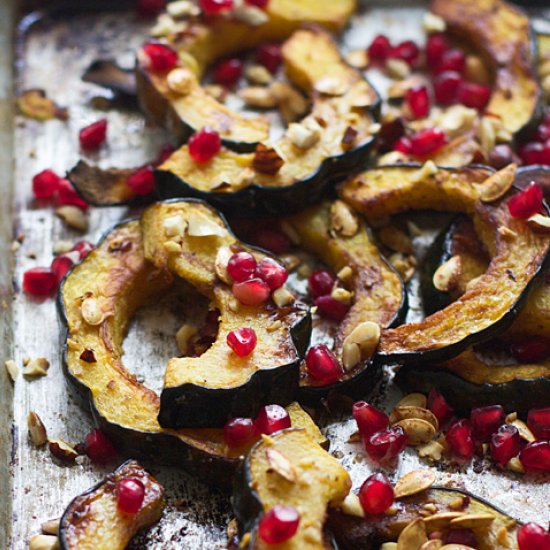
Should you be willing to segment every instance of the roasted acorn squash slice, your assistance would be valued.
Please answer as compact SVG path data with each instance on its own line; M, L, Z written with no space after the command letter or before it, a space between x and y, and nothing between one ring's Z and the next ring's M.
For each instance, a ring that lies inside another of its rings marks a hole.
M170 273L159 270L144 259L139 220L122 223L107 233L97 246L64 280L59 296L59 308L63 323L67 326L65 373L71 385L83 399L85 407L91 407L95 420L111 438L120 452L134 456L155 457L155 460L185 468L191 472L203 474L203 479L221 486L230 482L230 473L236 466L244 449L229 449L224 442L223 430L210 428L177 430L163 429L157 421L161 401L157 394L140 383L123 365L123 341L134 312L139 308L163 296L170 289L173 278ZM323 437L311 419L299 406L292 404L288 408L293 426L306 428L318 441L325 442ZM96 298L105 317L98 325L84 322L81 307L85 296ZM87 350L92 350L93 355L82 353Z
M265 436L250 452L236 477L233 498L233 508L240 527L242 548L265 549L273 547L261 540L258 534L258 524L263 513L268 511L276 505L294 506L300 514L300 522L297 533L287 541L276 546L280 550L324 550L323 530L329 505L334 505L344 500L351 488L351 481L347 472L334 457L320 447L304 430L288 429L271 436Z
M467 347L499 333L508 328L527 299L528 292L544 269L550 246L550 238L534 232L525 221L511 218L506 202L514 189L494 203L483 202L479 197L480 185L490 173L482 168L466 168L458 170L448 170L428 164L423 166L399 165L370 170L345 182L339 190L343 199L369 218L379 218L412 209L427 209L461 211L471 216L478 232L492 259L486 272L457 300L444 309L429 316L420 322L407 324L383 332L378 350L380 360L414 363L446 359L457 355Z
M432 0L431 11L445 20L449 32L458 39L470 44L475 51L484 57L486 62L493 73L492 95L486 111L500 117L505 128L513 134L521 136L532 131L542 115L542 95L537 75L536 39L532 31L529 18L522 10L510 3L500 0Z
M69 504L60 521L59 536L61 550L124 550L134 535L142 529L151 525L160 519L164 504L164 489L156 479L146 471L134 460L125 463L98 484L76 498ZM138 479L145 486L145 495L143 503L137 513L131 514L120 511L117 506L116 486L118 481L128 478Z
M287 404L293 400L298 386L300 360L309 341L311 325L307 308L296 305L280 308L269 302L261 306L246 306L237 301L233 294L231 286L219 278L216 267L218 254L222 248L247 249L228 229L225 222L213 208L195 201L156 203L147 209L142 218L145 256L159 268L168 270L191 284L212 301L214 308L220 310L220 323L217 339L209 349L198 358L187 357L170 359L166 370L159 417L160 425L172 427L222 426L229 418L239 416L254 417L262 405L270 403ZM243 327L254 328L258 343L251 355L239 358L226 343L228 332ZM248 248L259 260L266 255ZM280 328L272 329L276 320Z
M438 531L445 532L451 529L460 527L460 521L466 521L467 516L477 516L478 526L473 529L478 543L476 547L480 550L518 550L517 535L518 525L515 519L483 499L461 490L444 487L433 487L428 490L413 496L403 498L395 502L396 513L376 516L360 517L345 514L338 510L331 510L329 517L329 526L342 550L369 550L377 548L385 542L395 542L406 527L416 520L421 519L428 535ZM495 518L489 523L482 526L479 517L489 515ZM405 546L403 538L400 543L404 549L419 548L412 541L410 546ZM453 527L450 520L464 517ZM457 544L456 548L469 548Z

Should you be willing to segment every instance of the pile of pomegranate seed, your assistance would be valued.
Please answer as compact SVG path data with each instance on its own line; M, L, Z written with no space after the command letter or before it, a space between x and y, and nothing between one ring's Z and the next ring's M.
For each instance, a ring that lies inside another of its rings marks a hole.
M240 357L245 357L250 355L254 350L257 344L257 337L255 331L251 328L240 328L229 332L227 335L227 343L236 355Z
M85 443L85 452L92 462L102 465L108 464L108 463L113 461L116 457L116 451L110 439L99 429L95 429L87 435Z
M34 176L32 182L32 187L35 198L42 200L54 200L56 206L71 205L76 206L83 210L87 210L89 206L78 194L69 181L63 178L50 169L46 169Z
M208 162L221 150L221 140L218 132L208 127L206 127L201 130L194 133L190 138L188 142L189 155L193 161L199 164L203 164Z
M147 195L153 192L155 188L155 183L154 170L152 165L146 165L135 171L126 181L127 186L137 195Z
M519 550L550 550L550 532L545 530L545 529L537 524L531 522L523 525L518 529L517 539Z
M318 344L311 347L306 354L306 366L308 374L312 379L325 384L336 382L341 376L343 372L341 367L338 361L330 349L324 344Z
M176 51L168 45L155 42L148 42L143 45L142 49L149 69L155 72L162 73L167 72L175 67L178 61L178 55Z
M532 181L527 187L520 192L517 193L508 200L508 208L511 216L515 218L526 219L538 213L542 209L543 203L543 191L541 186Z
M97 151L106 140L108 121L105 119L101 119L81 129L79 135L80 147L85 151Z
M360 504L365 514L372 515L376 515L384 513L394 503L394 493L393 488L388 479L383 473L375 473L367 478L361 486L358 495Z
M140 509L143 503L145 496L145 488L142 482L136 478L125 478L117 481L116 488L117 506L122 511L129 514L136 514Z
M280 45L275 43L265 43L258 48L256 54L256 59L258 63L266 68L270 73L275 74L282 64L282 54Z
M223 61L217 64L213 71L213 78L214 82L223 86L230 88L236 86L243 73L243 66L240 60L236 58L232 58Z
M292 538L297 532L300 521L300 514L296 508L292 506L275 505L273 508L263 514L260 520L258 530L259 537L267 544L280 544Z

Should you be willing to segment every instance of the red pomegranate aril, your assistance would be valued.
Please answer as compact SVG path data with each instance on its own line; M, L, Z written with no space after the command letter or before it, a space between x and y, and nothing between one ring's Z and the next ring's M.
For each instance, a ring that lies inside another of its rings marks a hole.
M433 82L433 87L435 99L438 104L445 105L450 105L456 101L457 91L462 81L462 77L459 73L452 71L445 71L436 76Z
M370 459L379 463L391 461L395 460L405 448L407 444L407 437L403 429L399 426L394 426L375 433L367 437L363 438L363 444L366 452Z
M38 199L51 199L58 191L62 178L50 169L46 169L34 176L32 182L33 195Z
M308 351L306 357L306 368L311 378L320 382L329 383L337 381L342 374L342 369L338 361L334 355L325 344L318 344L311 347Z
M384 35L377 35L373 40L370 45L367 49L369 61L371 63L382 63L388 58L391 48L391 44L388 38Z
M535 441L524 447L520 453L519 457L522 464L526 470L534 470L550 472L550 441Z
M191 136L188 142L189 154L192 160L200 164L208 162L221 150L221 140L218 132L208 127L206 127Z
M452 452L459 458L464 460L468 460L472 458L475 449L474 442L472 435L471 426L469 421L465 419L455 421L448 429L446 435L446 440L450 447Z
M450 406L444 397L434 388L430 392L428 396L427 405L428 409L435 415L438 420L440 425L443 425L451 419L454 413L454 409Z
M74 263L73 259L67 254L61 254L63 255L56 256L53 260L50 267L51 271L55 274L56 283L57 287L61 281L68 271L70 270Z
M519 454L521 443L518 429L515 426L506 424L500 427L497 432L492 435L490 446L492 459L500 465L505 466L508 462Z
M280 44L270 43L265 43L258 48L256 55L257 61L269 71L273 74L277 72L282 63L282 56Z
M101 119L81 129L79 133L80 147L86 151L96 151L106 140L108 121L105 119Z
M280 264L276 261L270 258L265 258L260 261L257 270L257 275L268 285L271 290L275 290L283 286L288 278L288 271Z
M233 6L233 0L199 0L199 5L201 9L205 15L213 15L218 14L224 11L230 10Z
M404 136L405 129L405 125L402 117L397 117L392 120L387 121L381 124L380 130L378 134L379 146L379 151L383 153L386 152L391 151L398 140Z
M264 303L269 297L271 292L269 286L261 279L257 277L245 281L233 283L233 294L242 304L250 306L258 306Z
M462 74L464 70L465 66L465 55L461 50L457 49L450 49L444 53L440 59L436 69L436 73L441 73L447 71L453 71Z
M550 356L550 341L541 337L533 337L521 342L517 342L511 345L510 350L513 357L520 363L538 363Z
M255 331L250 328L243 327L229 332L226 339L229 346L238 357L245 357L251 354L254 350L257 344L257 337Z
M227 267L227 271L230 277L236 282L240 282L245 281L251 278L256 274L257 262L255 258L252 254L243 251L235 253L229 259Z
M79 254L79 259L81 260L87 256L94 248L93 244L87 241L77 241L79 242L75 243L72 249L73 251L77 251Z
M236 58L228 59L221 62L214 68L213 75L213 80L218 84L228 87L232 87L236 85L242 76L243 70L242 62Z
M262 228L257 231L254 237L256 244L262 248L278 255L286 253L290 249L291 243L288 237L282 232L276 229Z
M550 550L550 533L539 525L532 522L520 526L518 530L517 539L519 550Z
M173 153L176 149L170 144L164 144L160 150L157 158L154 162L155 166L163 164Z
M242 447L251 443L257 438L258 434L255 422L250 418L232 418L224 425L224 440L229 447L236 448Z
M261 408L256 419L255 424L258 431L263 434L269 435L275 432L291 427L291 420L289 414L282 406L275 404L270 404Z
M537 439L550 440L550 406L545 408L535 409L531 409L528 414L527 423L529 427Z
M403 136L400 138L394 143L393 150L398 151L406 155L408 155L412 153L411 139L406 136Z
M87 436L85 442L85 452L92 462L103 465L113 461L116 457L116 451L110 439L99 429L93 429Z
M424 118L428 116L430 111L430 100L426 86L420 85L422 86L416 86L408 89L405 96L405 101L408 108L414 119L419 119Z
M540 164L546 165L546 166L550 165L550 139L548 139L544 142L542 150L540 153Z
M449 50L450 46L449 42L445 34L441 33L435 33L428 36L426 44L426 59L429 68L433 70L437 65L445 52Z
M485 441L504 423L505 417L505 413L503 407L499 405L492 405L494 406L489 406L471 409L470 420L473 436L476 440Z
M342 321L348 313L350 306L337 300L330 295L324 295L326 296L321 296L315 299L314 303L320 316L327 319L338 322Z
M297 509L292 506L275 505L273 508L263 514L260 520L258 528L258 533L261 540L267 544L280 544L292 538L297 532L300 521L300 515Z
M462 82L458 88L457 93L457 101L463 105L480 111L484 110L490 100L491 92L491 88L474 82Z
M411 144L411 153L416 156L425 156L433 153L445 145L447 141L445 133L441 130L437 128L426 128L428 129L421 130L411 136L410 140Z
M261 9L266 9L269 3L269 0L245 0L245 3L249 5L257 7Z
M68 180L62 178L59 183L59 187L57 193L55 203L58 206L69 205L76 206L82 210L86 211L89 207L88 203L81 197Z
M47 296L56 288L57 284L56 275L50 268L40 267L32 268L24 272L23 277L23 290L28 294L34 296Z
M534 142L530 142L525 145L521 147L519 153L522 160L525 165L542 164L543 154L544 147L542 143Z
M365 480L360 488L358 495L361 506L365 514L376 515L384 513L394 502L394 493L393 488L387 477L382 473L375 473Z
M139 511L143 503L145 496L145 488L142 482L136 478L125 478L118 481L116 485L117 506L122 511L129 514L134 514Z
M368 437L377 432L381 432L387 428L389 424L389 418L387 414L374 406L364 401L357 401L352 408L352 414L357 424L359 432L363 438Z
M538 213L542 209L543 203L543 191L541 187L534 182L531 182L525 189L511 197L508 201L508 208L511 216L515 218L526 219Z
M550 127L547 125L542 125L538 126L533 136L532 137L533 140L538 142L543 143L550 139Z
M308 289L311 296L315 298L326 295L331 293L335 283L336 283L336 278L332 273L326 270L319 270L312 272L308 280Z
M408 65L413 66L415 65L419 57L420 51L416 43L410 40L408 40L400 43L391 49L389 53L388 57L400 59L406 62Z
M478 543L476 537L474 533L471 529L452 529L445 535L444 542L445 545L455 544L459 545L463 545L470 548L478 548Z
M153 167L150 164L139 169L131 175L130 175L126 181L127 186L137 195L147 195L153 192L155 188L155 180Z
M136 11L142 16L147 17L151 17L159 14L166 6L166 0L137 0Z
M142 48L149 61L149 68L155 72L166 72L175 67L178 61L178 54L174 49L167 45L156 42L147 42Z

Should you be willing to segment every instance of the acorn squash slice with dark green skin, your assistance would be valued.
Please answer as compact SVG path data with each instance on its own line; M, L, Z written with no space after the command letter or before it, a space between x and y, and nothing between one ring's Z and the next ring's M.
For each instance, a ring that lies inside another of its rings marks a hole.
M432 0L430 10L445 20L448 33L471 46L477 54L481 55L493 73L492 94L485 111L501 118L504 127L510 132L520 138L533 131L542 114L543 99L536 68L537 58L536 38L531 28L529 17L519 8L510 3L500 0Z
M288 78L313 97L313 110L299 124L305 127L311 127L318 140L307 147L299 147L292 141L292 126L274 143L262 142L254 153L239 153L224 147L208 163L198 164L189 156L189 147L184 145L156 170L158 193L164 197L190 196L203 199L227 212L254 215L264 214L277 215L290 213L318 201L335 179L366 166L375 138L376 127L374 123L379 102L377 94L360 73L345 63L336 44L328 34L318 29L299 30L282 46L282 53Z
M211 428L174 430L164 429L158 423L160 400L156 393L139 382L125 367L122 360L124 338L135 311L163 297L171 289L173 276L156 268L144 259L139 220L122 223L108 232L93 251L79 264L74 267L62 284L58 299L61 322L67 327L64 370L69 383L86 408L90 408L96 422L111 439L121 453L135 457L152 458L156 461L181 467L220 487L227 487L231 473L239 462L239 458L248 449L229 449L224 441L223 430ZM303 427L322 444L325 440L309 416L296 403L288 406L292 426ZM82 317L82 303L85 296L97 299L105 317L99 324L87 324Z
M339 503L344 500L351 488L351 481L347 472L333 456L319 446L305 430L289 429L265 437L253 447L239 470L235 480L232 500L234 512L238 521L241 535L241 547L256 550L272 548L258 536L258 525L263 513L268 511L276 505L294 506L300 514L300 522L296 534L287 541L276 546L279 550L325 550L324 526L328 507Z
M340 193L343 199L368 218L381 218L412 209L425 209L459 211L471 216L480 237L492 258L487 271L457 300L445 308L416 323L411 323L383 331L378 349L378 358L385 362L419 363L444 360L457 355L468 347L497 335L510 326L528 298L528 293L544 270L550 247L550 237L533 232L526 221L512 218L508 210L507 201L516 188L494 203L482 202L479 197L480 185L491 172L482 168L472 167L456 170L405 165L396 165L370 170L350 179L341 186Z
M517 537L518 523L511 517L487 501L462 490L444 487L433 487L418 494L400 499L394 503L397 513L390 515L379 515L363 517L352 516L334 508L330 511L328 524L341 550L376 550L385 542L396 542L402 531L415 520L422 519L428 535L437 531L445 533L454 528L460 528L459 524L452 527L450 522L462 515L465 521L468 515L490 515L495 517L485 528L480 526L473 529L478 544L476 548L480 550L518 550ZM437 512L427 515L426 505L435 506ZM444 515L437 519L438 514L449 514L446 519Z
M60 521L59 532L59 539L61 550L124 550L137 532L155 523L160 519L164 505L164 487L136 461L129 460L98 484L77 497L69 504ZM116 486L118 482L127 478L137 479L143 483L145 490L144 500L140 508L134 515L120 511L117 506Z
M352 293L352 300L350 309L343 321L337 325L334 335L332 349L342 365L343 342L356 326L367 321L376 323L383 329L400 322L403 318L407 303L405 290L402 280L381 254L370 238L365 223L361 220L341 201L331 203L327 202L284 220L299 238L298 247L312 253L326 264L331 271L338 273L345 267L351 268L353 274L341 284ZM342 379L332 384L320 384L309 378L304 362L301 368L300 399L305 401L318 399L332 390L342 393L363 394L373 388L380 378L381 372L377 365L373 364L370 357L363 357L362 361L343 374ZM335 213L338 206L350 215L351 229L342 227Z
M142 222L145 256L160 269L166 269L194 286L213 303L213 308L220 310L220 323L217 338L210 348L198 358L187 357L170 359L166 370L159 417L161 425L174 428L187 427L222 426L231 417L254 417L261 406L271 403L286 405L294 399L298 386L300 361L309 342L311 323L308 309L297 302L291 306L279 308L269 301L259 306L246 306L237 301L233 294L231 284L222 280L216 267L218 255L223 248L230 254L240 248L249 250L260 260L267 255L246 247L231 233L222 217L211 206L195 201L177 201L153 204L143 213ZM228 345L226 339L229 332L242 327L254 328L258 344L248 357L238 357ZM277 320L278 328L271 328Z

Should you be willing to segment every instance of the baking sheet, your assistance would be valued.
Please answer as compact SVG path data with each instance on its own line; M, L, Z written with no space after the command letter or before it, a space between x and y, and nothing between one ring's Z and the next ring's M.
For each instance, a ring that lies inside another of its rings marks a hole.
M26 416L31 409L39 414L51 435L74 443L82 441L91 427L90 415L72 400L61 371L60 332L54 301L36 302L21 294L19 286L25 269L51 263L53 243L59 239L79 240L81 236L65 227L49 207L38 207L32 202L31 177L46 167L63 173L79 160L77 133L81 127L106 115L109 120L108 146L87 159L103 166L136 166L155 157L160 145L169 140L162 130L146 126L143 116L131 109L100 111L91 106L92 97L109 97L109 92L81 81L80 76L92 60L114 56L120 64L132 67L135 47L142 42L148 25L130 13L76 15L37 23L27 33L18 53L16 78L18 91L35 87L45 89L58 104L70 107L70 120L41 123L16 116L14 133L10 125L13 105L8 77L11 57L10 31L15 3L0 1L0 69L2 76L0 91L0 110L7 123L0 134L0 163L2 169L0 212L1 301L0 339L3 344L0 360L13 358L20 367L23 357L47 357L52 365L46 377L30 382L19 377L13 389L4 371L0 375L0 413L5 420L0 426L0 541L6 541L2 548L26 549L30 535L40 532L40 522L59 516L72 498L102 478L106 472L83 458L74 466L63 466L52 460L48 451L34 449L27 439ZM159 468L153 463L144 463L167 487L168 506L161 522L132 543L132 548L173 549L225 548L225 526L230 517L229 498L202 485L182 471ZM511 473L497 473L476 462L463 472L437 471L438 483L463 487L486 498L519 519L547 524L550 516L548 479L522 478ZM158 388L165 362L175 352L174 333L180 321L172 309L161 304L139 313L125 342L125 362L153 388ZM391 2L380 2L380 8L372 8L357 16L343 40L346 48L364 47L381 28L396 39L422 39L420 21L424 4L404 3L390 10ZM356 487L371 471L358 444L346 443L355 428L353 420L323 422L333 452L349 470ZM127 208L91 209L88 239L94 242L105 229L129 214ZM406 452L396 471L388 472L394 480L415 467L426 467L411 450ZM26 236L16 255L14 300L11 296L11 243L14 235ZM388 410L399 397L396 392L384 391L381 402ZM12 141L15 172L11 181ZM10 226L12 208L15 212L15 227Z

